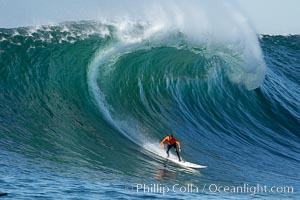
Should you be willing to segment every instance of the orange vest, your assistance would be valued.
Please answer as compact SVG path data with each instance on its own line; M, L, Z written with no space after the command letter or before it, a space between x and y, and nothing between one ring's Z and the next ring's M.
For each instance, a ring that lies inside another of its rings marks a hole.
M170 136L168 136L164 138L161 143L162 145L166 142L168 142L169 145L173 145L174 143L178 144L179 148L181 148L181 144L180 143L176 138L172 137L172 139L170 139Z

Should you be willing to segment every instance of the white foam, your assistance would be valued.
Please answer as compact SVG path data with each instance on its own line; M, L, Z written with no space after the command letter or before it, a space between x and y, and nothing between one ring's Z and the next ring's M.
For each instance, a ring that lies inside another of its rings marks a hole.
M203 1L191 0L187 2L178 0L171 1L168 0L164 1L157 1L138 3L135 8L130 8L128 13L121 12L124 16L117 15L115 16L105 16L109 19L114 19L114 24L118 29L118 37L122 42L129 43L134 43L141 42L154 33L168 33L176 31L182 32L186 37L189 44L197 46L205 45L209 48L213 48L221 45L233 51L233 53L238 53L242 61L239 66L231 66L227 71L231 81L243 85L249 89L254 89L260 86L265 77L266 69L261 50L256 33L250 25L247 19L235 6L233 2L212 0L208 1ZM146 29L142 31L138 27L138 26L139 24ZM159 41L165 44L167 41Z
M148 142L150 141L144 143L143 142L142 147L145 149L150 152L163 158L166 158L167 156L166 150L162 148L159 141L155 141L151 142L152 141ZM178 159L178 157L170 150L169 154L169 158L176 159Z

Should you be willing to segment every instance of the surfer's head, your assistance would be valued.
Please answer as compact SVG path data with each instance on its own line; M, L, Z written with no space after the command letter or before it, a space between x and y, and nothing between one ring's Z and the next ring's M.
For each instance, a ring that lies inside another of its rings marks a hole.
M174 137L172 132L171 134L170 132L169 137L172 138Z

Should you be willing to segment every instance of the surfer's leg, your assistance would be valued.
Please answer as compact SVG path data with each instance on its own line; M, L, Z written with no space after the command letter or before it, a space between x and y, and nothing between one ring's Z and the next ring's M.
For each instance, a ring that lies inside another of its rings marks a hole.
M181 160L178 150L176 143L174 147L175 149L175 151L178 157L179 161L181 161Z
M167 156L168 158L169 156L169 150L170 150L172 146L168 144L167 151L166 150Z

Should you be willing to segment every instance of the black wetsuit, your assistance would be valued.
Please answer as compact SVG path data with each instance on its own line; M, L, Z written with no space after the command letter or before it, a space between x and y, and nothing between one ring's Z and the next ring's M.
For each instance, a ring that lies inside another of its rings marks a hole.
M168 143L167 151L166 152L169 158L169 150L173 147L174 147L179 160L180 162L181 160L178 150L176 143L175 143L171 145L169 144Z

